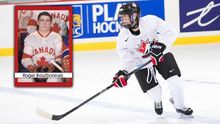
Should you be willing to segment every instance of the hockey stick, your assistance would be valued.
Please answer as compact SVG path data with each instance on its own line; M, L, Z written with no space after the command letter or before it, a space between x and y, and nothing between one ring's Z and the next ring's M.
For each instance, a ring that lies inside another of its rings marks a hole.
M36 110L37 114L38 114L43 117L47 118L51 120L59 120L63 118L79 108L85 104L101 94L108 90L114 86L114 84L112 84L108 86L107 87L91 97L83 102L77 106L73 108L65 113L60 115L54 115L47 112L39 108ZM135 69L129 73L128 73L127 77L128 77L140 70L144 67L150 63L151 63L151 60L148 61L144 64Z
M62 72L64 72L61 66L57 64L54 60L54 59L50 61L52 64Z

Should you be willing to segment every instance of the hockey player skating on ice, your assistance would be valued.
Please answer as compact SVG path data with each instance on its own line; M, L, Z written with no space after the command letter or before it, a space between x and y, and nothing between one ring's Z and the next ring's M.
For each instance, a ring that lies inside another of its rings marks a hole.
M127 78L124 76L134 68L136 68L151 59L152 59L152 63L147 65L145 68L135 73L136 78L138 81L143 92L148 94L154 101L155 108L155 112L159 115L163 113L162 98L162 94L160 85L159 85L155 75L155 68L160 73L165 80L167 80L169 88L170 89L172 98L170 100L174 106L177 112L186 115L190 115L194 112L192 109L184 106L184 96L182 86L182 82L180 78L181 74L177 64L172 53L169 52L169 48L176 39L177 35L176 31L163 20L153 15L147 15L143 17L140 17L140 8L136 3L132 2L123 5L119 10L120 23L122 27L117 39L117 51L122 62L122 67L120 71L115 75L113 80L114 86L118 87L122 87L127 85Z
M38 16L38 30L32 33L28 36L25 39L22 61L23 66L30 72L59 72L51 62L51 60L55 60L56 62L61 64L62 43L62 39L60 35L50 30L50 27L52 23L52 16L47 12L41 12ZM60 82L63 80L59 79L49 79L48 77L47 82ZM35 80L31 79L25 79L29 82L33 82ZM45 81L40 81L43 82Z

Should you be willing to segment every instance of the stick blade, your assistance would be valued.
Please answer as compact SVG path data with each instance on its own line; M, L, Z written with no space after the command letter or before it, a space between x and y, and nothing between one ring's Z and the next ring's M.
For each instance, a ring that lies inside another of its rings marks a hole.
M45 111L40 108L37 108L36 111L36 113L42 117L52 120L53 115Z

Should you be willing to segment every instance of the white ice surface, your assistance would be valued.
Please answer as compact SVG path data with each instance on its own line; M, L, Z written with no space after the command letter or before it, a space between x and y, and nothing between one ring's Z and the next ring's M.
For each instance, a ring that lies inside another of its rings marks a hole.
M129 79L127 87L118 89L114 87L99 96L64 118L59 121L54 121L48 120L37 115L35 111L38 107L54 114L61 114L80 104L82 102L111 84L112 78L119 68L119 59L115 51L78 52L74 54L74 86L71 88L14 88L13 71L13 57L0 57L0 124L220 124L220 102L219 98L220 94L220 44L207 44L203 45L179 46L172 47L172 49L180 68L182 72L182 79L185 80L183 85L185 92L186 105L194 109L194 118L181 118L175 111L173 107L168 101L170 94L165 81L158 75L159 80L163 90L163 100L164 112L162 116L157 116L154 111L152 101L147 94L143 94L134 76Z

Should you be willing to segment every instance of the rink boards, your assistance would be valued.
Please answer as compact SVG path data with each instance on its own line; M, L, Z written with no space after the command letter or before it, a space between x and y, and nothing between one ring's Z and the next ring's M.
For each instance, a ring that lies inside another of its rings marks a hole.
M190 1L190 4L183 0L172 1L166 0L135 0L140 4L143 9L142 16L148 14L153 14L158 16L164 19L169 23L175 27L179 32L179 36L174 45L200 44L209 43L213 43L220 42L220 29L219 25L220 19L218 12L220 9L220 1L216 0L199 2L196 0ZM73 35L74 51L82 51L115 49L116 43L116 38L120 27L117 21L117 11L121 4L125 2L124 0L115 0L110 2L108 1L77 1L55 2L49 2L50 5L71 5L75 9L73 13L75 19L73 18L74 23L75 27L73 29L75 33ZM14 20L13 15L14 4L10 4L8 5L0 5L0 10L4 10L6 13L0 13L0 16L5 18L1 24L0 22L0 27L8 30L0 30L0 34L5 34L0 37L0 56L9 56L13 55L13 45L14 41L13 37L13 24L12 26ZM35 5L38 4L46 4L44 3L26 3ZM151 6L152 6L158 9L152 9ZM12 16L5 16L10 15Z

